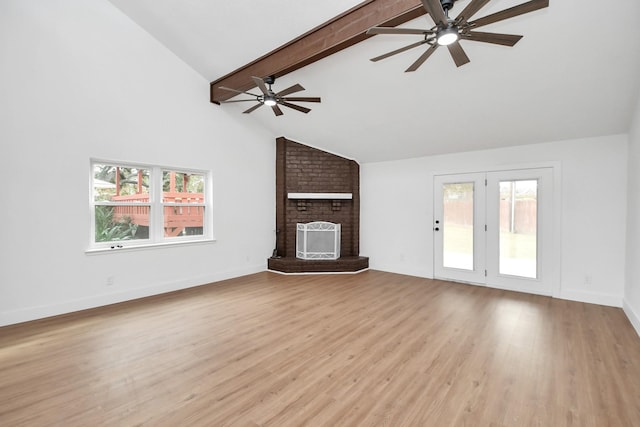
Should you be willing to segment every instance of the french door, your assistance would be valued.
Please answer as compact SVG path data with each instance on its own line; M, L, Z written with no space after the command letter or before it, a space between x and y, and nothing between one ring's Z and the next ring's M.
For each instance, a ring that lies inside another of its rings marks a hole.
M552 268L552 239L553 191L552 168L529 169L467 174L443 175L434 176L434 275L438 278L539 294L550 295L553 291Z
M435 176L434 181L434 208L435 277L472 283L485 283L485 267L486 243L484 227L485 219L485 205L486 199L485 174L460 174L454 175Z

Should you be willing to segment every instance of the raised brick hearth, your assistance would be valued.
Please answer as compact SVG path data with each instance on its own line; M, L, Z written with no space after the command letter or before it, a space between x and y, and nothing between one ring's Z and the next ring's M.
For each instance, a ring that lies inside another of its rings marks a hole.
M280 137L276 141L277 146L276 159L276 227L278 231L277 244L274 256L268 260L268 269L289 273L314 272L353 272L368 268L368 258L359 256L359 212L360 208L359 181L359 165L355 161L344 158ZM296 224L323 221L341 224L342 231L340 249L341 257L336 260L301 260L296 258ZM313 198L319 193L326 194L321 198ZM340 197L349 193L351 198ZM296 196L292 193L304 193Z
M341 257L336 260L305 260L294 258L268 258L268 269L287 273L299 273L322 272L356 272L368 268L368 257L351 257Z

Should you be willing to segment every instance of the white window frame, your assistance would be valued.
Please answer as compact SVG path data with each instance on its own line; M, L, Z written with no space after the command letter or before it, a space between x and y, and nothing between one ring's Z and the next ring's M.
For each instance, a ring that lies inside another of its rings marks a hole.
M211 171L207 170L161 165L155 165L112 160L90 159L89 191L90 231L88 248L86 252L106 252L120 250L157 247L215 241L213 233L212 184L212 176ZM95 206L122 206L122 203L104 201L96 202L94 198L94 165L107 165L116 167L127 168L145 169L149 170L149 203L135 202L135 206L149 206L149 235L148 239L121 240L105 242L95 242ZM198 174L204 176L204 201L200 203L179 203L163 201L163 174L166 170L178 173ZM204 207L203 224L203 235L174 236L164 237L164 207L176 206L185 208L192 207Z

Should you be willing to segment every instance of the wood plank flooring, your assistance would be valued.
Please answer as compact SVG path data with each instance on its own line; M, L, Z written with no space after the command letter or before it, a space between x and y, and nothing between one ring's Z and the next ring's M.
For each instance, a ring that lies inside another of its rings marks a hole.
M266 272L179 292L0 329L0 426L472 426L640 426L640 340L620 309L372 271L352 275L285 276Z

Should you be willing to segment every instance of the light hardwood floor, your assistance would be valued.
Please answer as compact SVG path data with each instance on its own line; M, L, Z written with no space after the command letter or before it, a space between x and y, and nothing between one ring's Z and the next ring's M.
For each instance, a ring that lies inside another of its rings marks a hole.
M0 426L394 426L640 426L640 340L620 309L379 272L370 271L355 275L284 276L266 272L171 294L0 329Z

